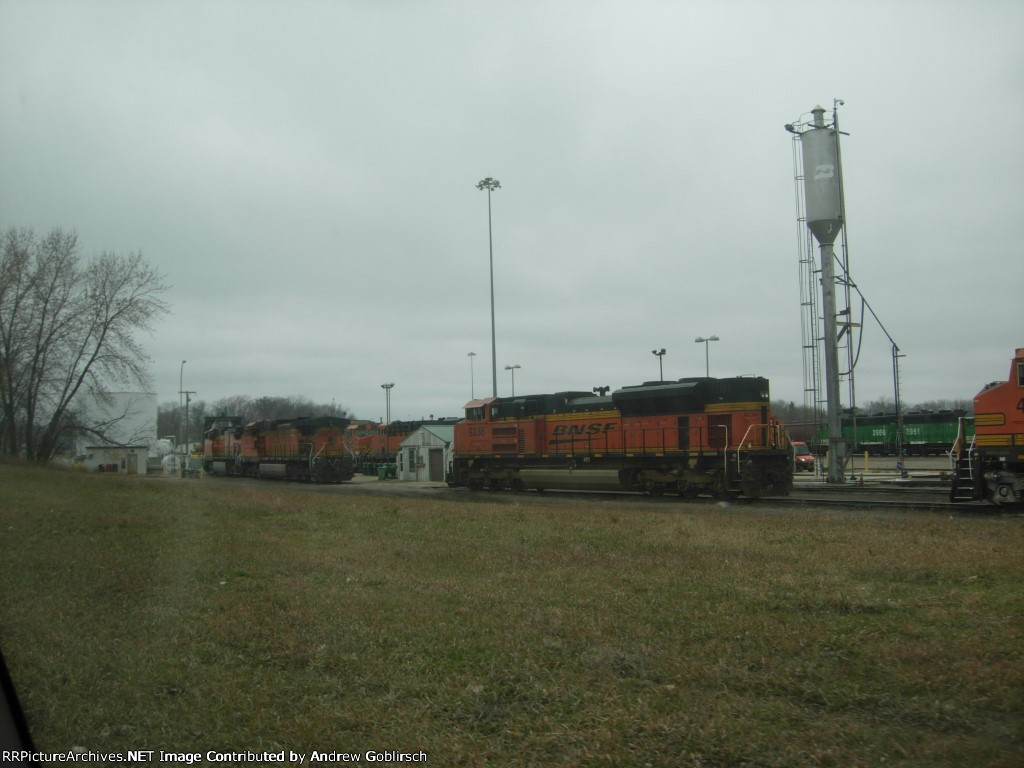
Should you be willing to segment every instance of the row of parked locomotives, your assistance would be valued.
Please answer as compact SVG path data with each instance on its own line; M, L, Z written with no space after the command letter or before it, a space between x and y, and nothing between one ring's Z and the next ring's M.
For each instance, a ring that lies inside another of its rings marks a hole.
M234 476L271 478L323 483L341 483L353 477L353 460L346 447L345 434L350 420L336 417L304 417L287 420L261 420L242 425L238 417L215 417L207 419L204 435L204 469L207 473Z
M783 425L769 413L769 381L759 377L691 378L624 387L608 395L579 392L474 400L466 405L466 418L455 425L454 454L447 483L477 489L515 489L626 490L658 495L671 492L687 499L706 493L723 499L738 496L787 495L792 488L793 466L792 449Z
M972 438L965 430L957 439L952 452L954 467L954 478L950 493L951 501L966 501L974 499L985 499L1002 506L1024 506L1024 348L1018 348L1012 361L1007 381L992 382L974 397L974 434Z
M388 423L381 423L366 421L351 421L346 431L345 438L347 449L354 462L355 472L373 473L380 464L394 463L402 442L423 425L432 424L452 424L456 420L444 418L438 419L411 421L392 421Z
M973 433L973 426L966 411L958 409L937 411L912 411L899 416L895 413L841 415L841 435L854 451L867 452L873 455L917 455L922 456L948 454L957 438L961 423L965 423L969 438ZM823 451L827 445L827 428L821 428L817 436L817 443Z

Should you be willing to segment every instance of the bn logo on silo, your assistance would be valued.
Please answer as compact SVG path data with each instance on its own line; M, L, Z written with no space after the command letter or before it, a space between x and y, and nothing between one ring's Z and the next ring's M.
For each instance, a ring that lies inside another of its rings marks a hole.
M814 180L823 180L835 178L835 165L829 164L815 166L815 171Z

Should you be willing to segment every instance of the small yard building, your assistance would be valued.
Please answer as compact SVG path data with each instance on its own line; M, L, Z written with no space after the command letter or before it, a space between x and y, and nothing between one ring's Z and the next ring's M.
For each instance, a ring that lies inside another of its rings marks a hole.
M89 393L82 396L82 422L85 428L75 439L73 453L76 463L92 471L146 474L150 445L156 441L157 406L155 393L135 392L112 392L103 394Z
M147 463L149 452L149 446L106 446L87 446L79 457L82 465L85 469L93 471L122 473L143 475L147 474Z
M454 427L450 425L431 424L421 426L401 442L397 458L397 476L398 480L444 482L446 470L451 460L453 448Z

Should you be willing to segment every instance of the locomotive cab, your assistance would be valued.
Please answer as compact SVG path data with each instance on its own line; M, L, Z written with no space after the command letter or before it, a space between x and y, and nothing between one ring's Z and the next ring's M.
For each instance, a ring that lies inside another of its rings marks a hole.
M974 397L975 450L972 457L977 461L975 472L976 495L1000 505L1024 506L1024 348L1017 348L1006 381L992 383Z

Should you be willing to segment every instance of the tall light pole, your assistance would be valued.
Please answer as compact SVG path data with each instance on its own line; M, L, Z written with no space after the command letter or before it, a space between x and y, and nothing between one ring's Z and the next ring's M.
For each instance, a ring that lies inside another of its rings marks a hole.
M182 470L182 475L184 475L185 470L187 470L189 450L189 405L191 396L197 392L185 390L184 394L185 398L185 439L184 443L185 455L185 464Z
M382 384L381 387L385 390L386 398L385 436L383 452L383 456L380 458L386 458L389 454L389 443L390 415L390 392L395 383L391 382Z
M488 194L488 216L490 271L490 295L492 352L492 395L497 398L497 389L495 327L494 288L493 247L491 206L491 193L500 188L500 182L488 176L476 185L480 191L486 190Z
M385 423L386 425L390 423L390 391L394 386L394 382L381 384L381 387L385 390L386 396L386 412Z
M721 340L716 334L708 337L699 337L695 338L695 343L705 343L706 359L706 378L709 378L709 342Z
M468 352L467 355L470 361L471 375L471 400L475 400L475 391L474 376L473 363L476 353L474 352Z
M184 477L184 471L181 464L181 458L182 432L182 400L184 392L183 387L183 368L187 361L182 359L179 374L179 401L178 434L179 469L179 476Z
M663 348L659 350L652 350L652 354L658 357L659 363L659 381L663 381L663 370L662 357L666 354L666 350L667 349Z
M515 370L521 368L521 365L517 364L511 365L505 365L505 370L511 371L512 391L512 397L516 396L515 395Z

